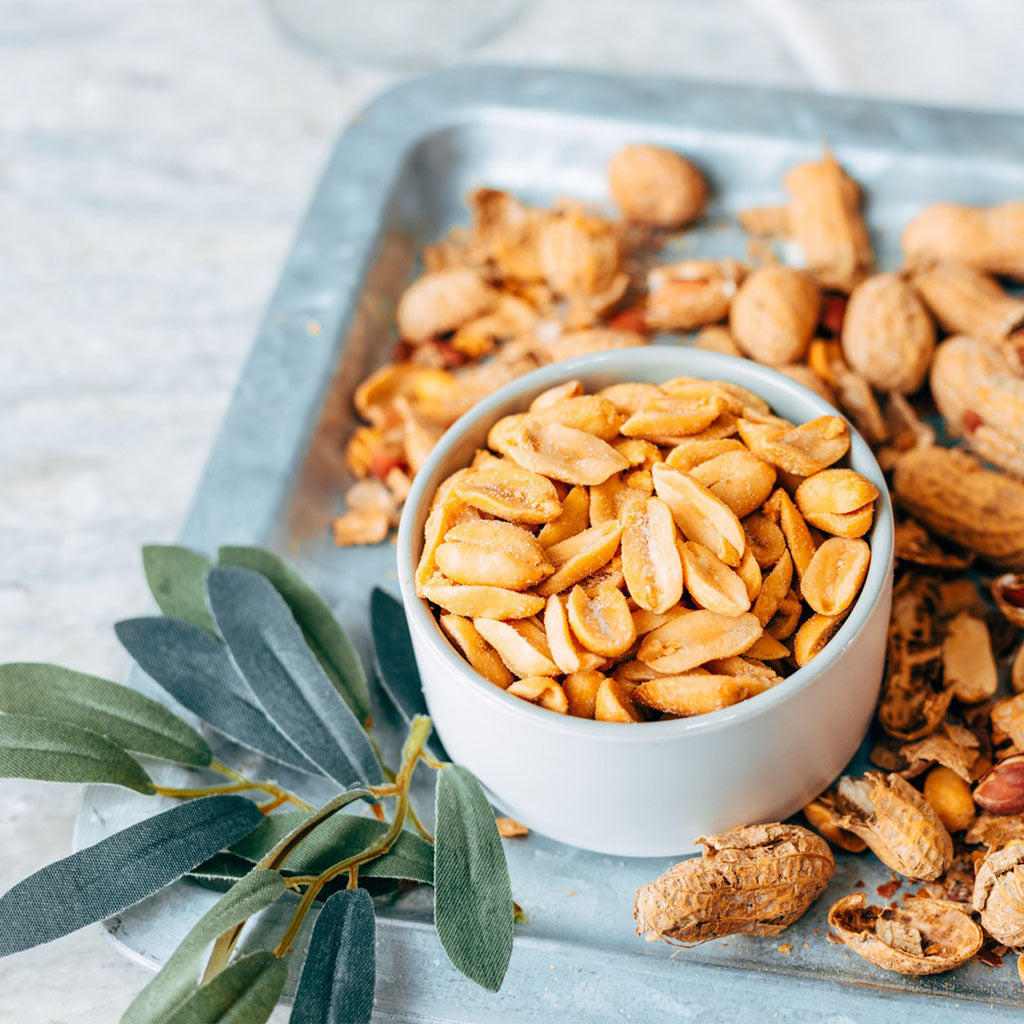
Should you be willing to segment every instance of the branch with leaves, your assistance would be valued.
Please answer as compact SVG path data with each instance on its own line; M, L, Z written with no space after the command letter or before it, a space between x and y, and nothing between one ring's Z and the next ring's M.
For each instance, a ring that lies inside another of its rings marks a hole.
M122 621L114 630L137 664L179 704L208 725L200 732L160 703L124 685L47 663L0 664L0 777L107 784L180 802L40 870L0 896L0 957L17 953L123 911L186 875L226 889L124 1013L121 1024L172 1024L267 1020L284 992L291 959L303 959L291 1020L297 1024L357 1024L371 1019L375 986L374 903L368 885L399 882L433 884L437 934L452 964L489 991L500 988L511 953L514 907L505 858L489 802L472 773L444 761L430 735L401 606L378 590L371 601L385 693L409 728L396 772L385 765L371 733L370 687L358 655L326 603L289 565L260 548L222 547L216 565L185 547L144 548L146 580L163 615ZM318 808L272 779L251 778L213 755L218 735L291 769L334 783L338 792ZM424 829L412 805L410 786L420 764L437 773L435 836ZM247 924L279 902L288 921L280 935L239 949ZM166 785L156 780L162 761L195 772L195 785ZM317 914L305 949L295 945L314 909Z

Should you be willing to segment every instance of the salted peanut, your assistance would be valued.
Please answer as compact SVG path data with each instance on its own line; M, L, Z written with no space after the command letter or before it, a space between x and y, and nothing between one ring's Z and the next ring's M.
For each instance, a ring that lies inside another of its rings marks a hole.
M695 467L724 454L746 452L746 449L742 442L734 438L717 438L713 439L695 438L686 438L675 445L664 459L665 463L671 468L684 472L689 472Z
M591 670L589 671L578 671L568 674L563 681L562 686L567 699L569 714L574 717L593 719L595 717L597 694L606 677L600 672Z
M581 395L552 402L539 409L531 408L529 415L531 420L548 423L557 423L595 436L605 441L610 441L618 437L620 428L625 418L610 401L597 395Z
M458 583L470 585L487 585L515 590L526 590L554 571L537 539L522 527L499 520L478 520L459 524L449 530L435 554L437 565L446 576Z
M804 607L795 591L791 590L781 602L777 611L765 628L766 633L780 642L787 640L796 632L803 614Z
M935 328L928 313L911 284L901 274L888 273L871 276L857 285L850 296L843 320L841 340L843 354L851 367L877 389L907 394L917 391L925 380L935 344Z
M551 363L582 355L647 345L649 340L645 335L634 331L594 328L596 329L567 331L551 341L544 343L535 354L540 362Z
M816 550L814 541L806 524L792 500L783 489L778 488L764 506L764 511L778 522L793 560L793 565L799 578L803 576Z
M599 396L611 402L621 414L629 417L653 401L664 396L664 392L656 385L644 382L622 382L606 387L598 392Z
M648 294L645 315L647 325L657 330L691 330L718 322L726 318L731 301L746 273L746 267L734 260L727 259L719 260L691 259L674 264L655 267L647 275Z
M747 419L742 419L738 425L740 436L754 453L786 472L805 477L819 472L845 456L850 446L849 427L840 416L822 416L795 427L784 428L758 429Z
M556 406L564 400L578 397L582 395L584 390L582 383L578 380L570 380L545 390L532 401L529 407L529 413L537 413L542 410Z
M448 581L443 577L436 577L419 587L419 595L453 614L471 618L481 617L498 620L512 620L526 618L539 612L544 606L543 599L533 594L523 593L499 587L455 584Z
M752 612L762 626L767 626L778 611L783 601L789 593L793 578L793 560L788 551L784 549L782 555L768 574L764 577L760 591L753 605Z
M826 469L803 480L797 488L795 494L796 505L808 523L834 535L845 537L861 537L869 530L873 519L873 503L879 493L875 485L860 474L848 469Z
M424 527L424 543L415 574L415 582L418 596L424 596L421 588L437 574L436 552L449 531L459 523L479 518L479 513L455 494L455 486L472 475L472 470L467 469L458 471L441 484L436 494Z
M755 557L748 547L744 552L736 569L737 574L743 581L749 603L753 602L759 595L763 582L761 570Z
M615 554L610 560L594 572L579 581L579 585L589 595L593 594L596 590L604 586L609 585L621 590L625 589L625 582L620 554Z
M770 495L777 479L775 469L768 463L748 451L729 451L714 457L694 467L689 473L693 478L704 485L729 506L737 517L744 518L759 508Z
M683 571L675 541L676 531L671 512L666 504L657 497L630 503L623 511L622 548L622 569L629 595L640 607L655 613L666 612L680 601L683 587Z
M548 600L544 614L544 622L545 638L553 660L562 672L570 673L593 670L603 663L603 658L587 650L580 645L570 627L565 600L559 595L552 595Z
M745 680L729 676L703 674L664 676L640 684L632 694L633 700L653 709L685 717L704 714L730 706L750 696L750 689Z
M948 339L936 351L930 378L932 395L952 435L964 437L969 447L984 459L1016 476L1024 476L1024 366L1015 366L1008 357L1010 347L999 348L974 338L961 336ZM1024 344L1018 352L1024 355Z
M520 679L515 681L507 688L506 692L551 711L563 714L568 714L568 706L567 697L561 685L556 681L547 676L534 676Z
M822 297L817 287L809 277L797 270L780 265L762 267L752 272L741 285L731 304L729 318L730 332L741 350L751 358L768 365L784 365L799 361L803 358L818 321Z
M821 160L801 163L786 173L783 182L789 197L787 216L789 233L801 248L807 269L823 287L848 292L874 267L874 259L866 226L861 213L861 189L829 152Z
M838 825L864 839L875 854L885 865L908 877L929 881L939 878L953 861L953 846L949 833L936 812L918 791L899 775L872 771L860 778L842 777L832 799L842 815Z
M544 422L531 414L518 421L512 429L496 438L493 429L488 439L490 444L528 471L570 484L594 485L601 483L613 474L628 468L626 460L606 442L591 434L556 422Z
M843 614L829 615L818 613L803 623L797 631L793 643L793 656L798 666L802 667L819 654L841 625L843 620Z
M620 682L606 677L600 682L595 699L594 718L599 721L614 722L644 722L644 716L636 707L627 689Z
M803 386L814 392L826 401L833 405L838 405L838 400L830 383L809 366L801 363L795 363L777 367L778 371Z
M871 555L869 546L862 540L833 537L826 540L815 552L800 582L801 595L814 611L824 616L836 616L846 611L857 597L868 571Z
M1024 273L1024 202L1012 201L988 207L978 207L947 203L933 204L927 207L906 226L901 239L907 263L916 265L938 259L958 259L990 273L1022 279Z
M661 450L654 443L638 438L631 438L621 437L611 442L613 447L625 458L631 468L640 468L648 470L657 462L664 461Z
M840 827L837 823L839 816L832 803L815 799L803 808L803 812L809 823L830 842L844 850L854 853L863 852L867 847L865 841L858 836Z
M396 320L401 337L410 341L422 341L448 332L489 311L496 303L496 293L484 280L479 271L468 269L452 269L423 275L405 290L400 299L396 311Z
M677 525L685 538L702 544L728 565L735 566L739 564L746 542L745 535L736 515L724 502L706 487L688 475L672 469L663 464L656 464L652 471L656 494L668 507Z
M525 616L523 621L501 621L490 618L474 618L473 624L477 631L494 649L504 663L516 677L521 679L533 676L555 676L560 674L558 667L552 660L542 633L525 621Z
M476 671L499 687L506 689L515 678L502 661L495 650L487 643L468 619L452 614L441 614L440 625L446 634Z
M810 342L806 357L806 364L812 370L833 389L837 386L836 368L846 364L842 353L840 340L815 337Z
M628 688L631 692L639 683L658 678L661 674L644 663L637 660L620 663L615 669L614 678Z
M641 469L626 473L622 478L623 482L627 488L639 492L642 496L649 497L653 492L653 477L649 471Z
M680 228L702 216L708 201L708 186L702 173L694 164L678 153L653 145L632 144L623 147L614 154L608 165L608 179L612 198L628 219L662 228Z
M693 347L701 350L718 352L722 354L738 357L742 357L743 353L733 337L727 327L711 325L703 328L699 331L693 343Z
M969 784L953 771L943 765L935 765L927 775L923 787L923 795L950 833L967 829L973 821L976 811Z
M537 540L541 547L546 549L582 532L588 527L590 498L587 488L575 485L562 500L562 511L558 517L544 525L537 536Z
M748 649L745 655L749 658L758 660L773 661L789 657L790 652L788 647L770 634L764 633Z
M947 625L942 647L942 661L946 683L951 686L955 697L963 703L978 703L994 696L998 683L997 667L993 656L991 639L986 621L962 610Z
M770 407L767 402L748 389L731 381L685 376L680 376L665 381L660 385L663 392L671 397L693 401L717 395L726 402L725 410L741 414L749 408L760 414L770 414Z
M543 599L568 589L599 570L611 560L617 550L621 534L621 525L613 520L585 530L546 549L547 558L556 571L539 585L536 591Z
M483 511L504 519L519 523L540 524L554 521L563 511L554 486L545 476L511 464L477 470L454 484L454 494L463 501Z
M1014 839L1002 848L988 853L977 871L972 901L973 909L980 914L981 923L987 932L1000 943L1014 947L1024 946L1024 842Z
M605 657L618 657L625 653L633 644L636 637L634 624L625 597L615 586L605 585L588 594L581 586L574 587L567 602L568 619L573 633L579 641L587 650Z
M995 564L1010 569L1024 569L1024 483L983 467L973 458L961 450L936 447L912 449L902 454L896 462L893 484L895 496L905 509L934 533L973 551Z
M690 945L733 934L776 935L799 919L829 884L836 865L826 842L805 828L789 824L771 823L740 828L717 835L700 837L697 841L703 848L702 857L686 859L637 891L633 910L637 933L650 941L660 940L680 945Z
M697 667L712 659L741 654L751 646L761 633L761 626L756 617L748 613L731 616L707 610L697 610L670 621L645 636L637 653L637 658L660 672L678 674Z
M695 401L664 395L649 402L642 408L633 414L622 424L621 431L624 436L641 438L657 444L671 445L677 443L681 438L698 433L708 427L726 409L726 401L721 395L710 393Z
M786 551L786 539L779 526L763 513L756 512L743 519L742 524L746 539L748 551L752 554L760 568L768 568L776 564Z
M919 976L946 972L967 963L981 948L984 937L981 929L958 904L948 900L917 897L907 900L904 905L883 907L868 904L864 893L858 892L842 898L829 909L828 924L847 946L877 967L907 975Z
M749 610L750 602L746 585L739 575L727 566L703 545L691 541L679 544L679 553L682 558L686 589L696 604L703 608L729 616L739 615Z

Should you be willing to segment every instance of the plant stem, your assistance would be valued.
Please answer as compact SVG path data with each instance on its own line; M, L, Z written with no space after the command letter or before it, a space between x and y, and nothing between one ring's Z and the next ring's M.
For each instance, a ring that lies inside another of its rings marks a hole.
M289 791L273 782L254 782L235 769L214 758L210 763L210 768L239 783L247 783L249 788L261 790L278 798L278 803L274 806L279 806L284 803L291 803L300 809L312 811L313 806ZM274 809L264 804L264 812Z
M414 807L410 804L408 814L417 830L426 841L432 843L434 842L434 837L425 827L421 822L415 811Z
M396 779L397 798L394 818L388 831L378 840L361 853L338 863L327 869L308 885L302 897L291 922L275 951L276 957L283 957L288 951L317 895L322 888L342 873L348 872L350 886L359 866L387 852L401 834L409 807L409 788L413 772L431 729L430 719L424 716L416 716L412 721L409 734L402 751L402 763ZM375 787L375 793L384 787Z
M425 750L420 753L420 759L429 767L435 770L439 771L448 766L448 762L440 761L432 756Z

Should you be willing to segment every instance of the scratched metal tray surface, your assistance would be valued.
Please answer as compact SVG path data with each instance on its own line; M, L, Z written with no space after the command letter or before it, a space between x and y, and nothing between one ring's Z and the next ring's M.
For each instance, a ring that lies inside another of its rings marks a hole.
M375 583L397 595L393 546L335 549L327 527L350 480L341 452L352 423L351 396L356 383L388 356L394 340L391 319L396 297L416 270L416 249L466 219L463 196L479 184L511 189L526 200L545 203L565 194L603 202L606 158L624 142L647 141L678 148L695 158L711 177L715 196L704 227L685 235L667 252L743 256L746 238L725 223L739 208L777 202L783 170L829 145L866 189L868 218L882 266L897 265L899 229L923 203L939 200L986 203L1024 195L1024 123L1021 119L673 80L507 67L463 67L407 82L378 99L343 133L325 170L254 345L182 533L182 542L212 554L220 543L261 543L291 558L331 603L369 664L368 598ZM949 1012L965 1023L1017 1018L1023 997L1012 961L997 970L977 962L949 975L915 980L883 972L826 938L825 913L832 900L862 884L870 895L891 876L870 857L841 854L829 890L800 922L778 939L732 938L677 953L634 936L631 909L634 890L669 866L671 859L629 860L591 854L533 835L506 844L515 894L530 920L518 928L510 969L501 992L489 995L450 969L433 932L430 888L379 899L377 1010L381 1020L468 1022L702 1020L844 1021L936 1021ZM104 924L112 939L138 961L158 966L217 894L187 879ZM153 800L93 786L83 804L75 841L86 845L153 812ZM379 727L392 754L400 740L395 716L380 704ZM269 768L315 800L325 795L318 782ZM259 758L214 740L219 754L239 756L259 772ZM137 670L132 683L159 698L162 693ZM262 920L249 942L275 922Z

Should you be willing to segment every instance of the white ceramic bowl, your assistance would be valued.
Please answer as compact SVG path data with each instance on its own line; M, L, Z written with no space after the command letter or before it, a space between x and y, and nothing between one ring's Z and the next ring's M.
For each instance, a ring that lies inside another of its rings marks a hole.
M431 497L441 480L468 463L497 418L524 410L536 394L574 377L590 392L619 381L664 381L681 375L733 381L764 397L778 414L798 423L835 410L815 394L781 374L745 360L685 347L654 346L579 357L543 368L505 386L464 415L442 438L417 476L404 510L398 537L398 574L425 698L439 736L453 759L475 773L499 807L526 825L557 840L601 853L630 856L660 856L691 852L696 837L742 825L784 819L826 788L853 756L869 725L881 681L891 600L894 520L883 475L865 442L853 431L849 464L876 484L881 492L871 535L872 560L863 589L845 622L826 648L809 664L772 689L729 708L689 719L644 723L605 723L556 714L508 694L476 673L450 645L425 602L416 596L413 579Z

